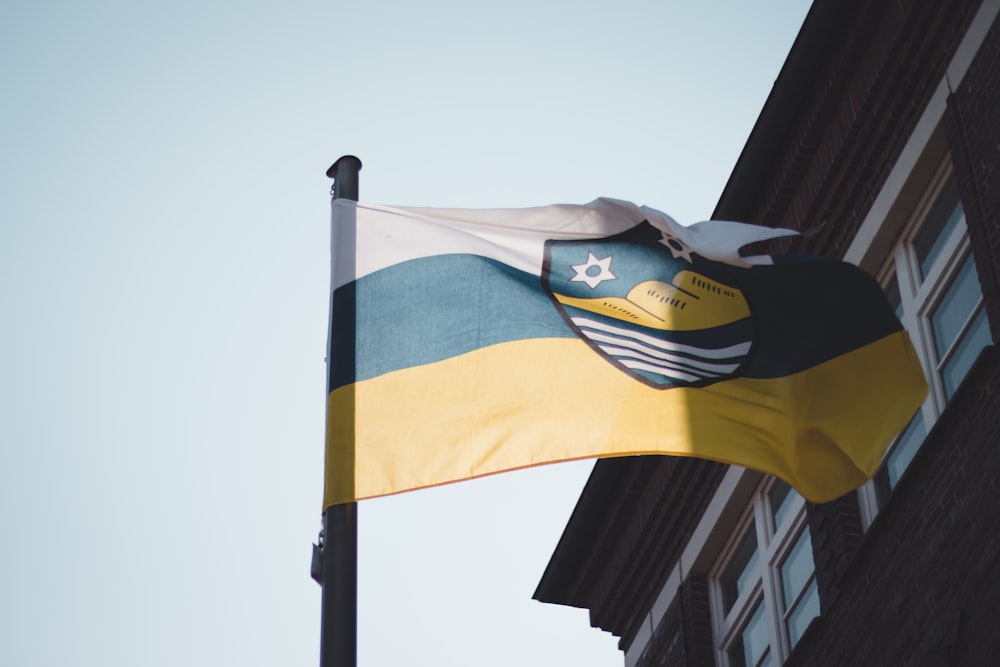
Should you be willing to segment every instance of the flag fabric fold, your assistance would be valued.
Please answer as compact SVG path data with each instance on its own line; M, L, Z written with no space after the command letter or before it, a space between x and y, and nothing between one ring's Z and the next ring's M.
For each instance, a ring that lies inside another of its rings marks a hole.
M587 204L492 210L397 208L338 200L333 201L331 324L324 507L541 464L584 458L648 454L695 456L743 466L779 476L812 501L829 501L859 486L873 475L887 447L923 401L927 387L911 343L874 279L855 266L826 258L742 257L741 246L794 232L732 222L708 221L685 227L658 211L609 198Z

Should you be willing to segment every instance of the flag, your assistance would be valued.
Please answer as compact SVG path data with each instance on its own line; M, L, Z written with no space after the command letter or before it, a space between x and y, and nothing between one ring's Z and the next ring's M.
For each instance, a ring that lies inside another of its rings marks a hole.
M396 208L337 199L333 201L331 319L324 507L551 462L623 455L664 454L706 458L775 474L814 502L828 501L862 485L875 471L887 447L922 402L927 386L911 343L876 282L858 267L832 259L773 256L741 257L741 246L794 232L732 222L710 221L684 227L657 210L607 198L587 204L492 210Z

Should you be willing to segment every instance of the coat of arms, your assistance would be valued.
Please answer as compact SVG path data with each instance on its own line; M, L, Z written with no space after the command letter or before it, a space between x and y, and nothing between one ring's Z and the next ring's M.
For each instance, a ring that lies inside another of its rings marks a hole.
M543 285L566 321L589 345L621 370L653 387L702 386L734 376L751 350L753 330L749 306L742 292L733 285L725 265L699 256L674 236L644 222L623 233L602 239L547 241L542 276Z

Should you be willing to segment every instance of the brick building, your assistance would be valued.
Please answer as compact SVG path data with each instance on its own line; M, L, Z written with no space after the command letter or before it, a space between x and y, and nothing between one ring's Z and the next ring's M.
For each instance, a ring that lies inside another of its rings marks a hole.
M666 457L632 457L598 460L535 594L538 600L590 609L591 624L619 637L626 667L793 665L841 667L848 665L1000 665L1000 350L1000 197L1000 0L815 0L715 210L714 217L798 229L805 235L760 249L836 256L857 263L881 281L917 348L932 390L923 406L891 448L873 481L830 504L812 505L774 477L706 461Z

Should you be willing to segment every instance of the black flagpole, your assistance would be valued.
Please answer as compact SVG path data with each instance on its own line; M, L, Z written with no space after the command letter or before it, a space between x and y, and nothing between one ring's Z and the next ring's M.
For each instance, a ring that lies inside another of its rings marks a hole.
M322 586L320 656L320 667L356 667L357 661L357 502L332 505L323 512L323 527L318 548L314 550L313 575ZM346 155L338 159L327 171L327 176L335 180L331 193L333 198L357 201L359 196L358 177L362 164L356 156ZM327 364L331 363L331 350L327 349ZM327 391L329 395L329 371Z

